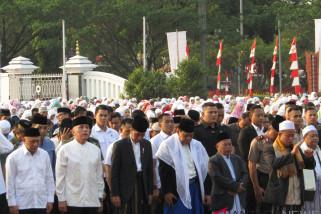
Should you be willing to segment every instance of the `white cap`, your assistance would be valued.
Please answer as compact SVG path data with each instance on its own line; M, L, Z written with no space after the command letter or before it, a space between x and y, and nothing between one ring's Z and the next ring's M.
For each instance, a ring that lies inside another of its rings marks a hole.
M314 125L309 125L305 127L302 131L303 138L306 134L307 134L312 131L317 132L317 130Z
M1 120L0 123L0 132L5 135L9 133L10 133L11 129L11 125L9 121L5 120Z
M279 131L290 130L295 130L295 126L293 122L288 120L286 120L282 122L279 124Z

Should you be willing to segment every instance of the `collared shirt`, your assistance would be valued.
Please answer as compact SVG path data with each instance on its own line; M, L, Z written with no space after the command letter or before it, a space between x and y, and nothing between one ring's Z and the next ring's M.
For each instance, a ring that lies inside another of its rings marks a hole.
M56 192L59 201L67 201L68 206L83 207L100 207L100 203L99 198L103 198L104 187L103 174L101 162L101 153L98 147L88 142L81 144L74 140L61 147L57 155L56 172Z
M256 164L256 169L263 173L268 174L271 172L271 165L272 161L270 156L269 154L264 151L266 151L273 146L273 142L270 140L266 138L259 140L258 140L255 138L254 138L251 143L249 152L248 157L248 159Z
M104 164L107 165L111 166L112 165L112 161L113 147L115 143L116 142L122 139L121 136L117 139L119 140L117 140L111 144L108 148L106 153L106 157L104 161Z
M239 196L237 193L234 197L234 201L232 209L228 212L230 213L239 212L244 209L242 209L240 201ZM233 165L231 161L230 156L228 156L222 155L223 158L229 169L231 175L234 181L236 180L236 176L235 174Z
M48 153L50 160L51 166L53 173L54 177L55 175L55 171L56 157L55 146L53 142L47 137L45 137L42 143L42 144L39 145L39 149L40 148L44 150Z
M1 132L0 135L0 154L6 154L13 150L14 147L12 143L5 139L5 137ZM6 192L5 188L5 184L3 176L2 167L1 167L0 168L0 194L2 194ZM0 167L1 165L0 163Z
M42 208L46 208L47 203L54 203L54 195L55 189L54 180L49 157L47 152L40 148L32 155L23 144L22 147L16 150L9 155L6 162L6 173L7 195L8 206L17 206L21 209Z
M100 145L101 151L105 160L106 156L106 152L109 146L120 137L117 131L113 129L109 128L105 129L107 130L105 131L102 129L96 124L94 125L92 129L91 136L98 140Z
M258 136L264 135L264 128L262 125L262 128L260 128L254 124L252 122L252 125L254 128Z
M182 151L183 157L187 164L189 179L191 179L195 177L196 177L197 174L196 171L194 163L191 152L189 146L190 145L182 145Z
M138 172L142 171L141 159L140 146L140 142L134 143L131 139L131 143L132 145L135 158L136 165L137 169L137 173Z
M152 138L151 139L152 150L153 158L156 162L155 167L155 183L158 189L162 188L161 187L161 183L158 169L159 165L159 162L156 156L156 153L161 143L169 137L165 132L161 131L160 133L156 135Z

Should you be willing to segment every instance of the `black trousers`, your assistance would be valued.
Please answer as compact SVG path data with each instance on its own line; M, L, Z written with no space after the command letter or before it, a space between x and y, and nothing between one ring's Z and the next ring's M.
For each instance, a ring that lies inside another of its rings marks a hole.
M2 194L0 196L0 214L5 214L9 213L9 210L6 198L6 193Z
M257 169L257 174L259 185L264 189L266 189L268 183L269 177L269 175L265 173L261 172L258 170ZM261 202L262 203L257 203L257 213L264 214L270 214L272 211L272 204L269 204Z
M151 214L163 214L164 199L164 195L162 194L160 188L159 191L159 195L158 199L152 202L151 209Z
M69 207L68 205L67 210L67 214L97 214L98 210L98 208L96 207Z
M24 210L19 210L19 214L46 214L46 209L22 209Z
M121 207L122 208L116 209L115 209L113 213L116 214L150 214L151 212L150 207L148 204L148 199L146 195L144 193L144 186L143 177L141 172L138 172L136 177L136 181L134 189L134 192L130 200L126 202L122 202Z

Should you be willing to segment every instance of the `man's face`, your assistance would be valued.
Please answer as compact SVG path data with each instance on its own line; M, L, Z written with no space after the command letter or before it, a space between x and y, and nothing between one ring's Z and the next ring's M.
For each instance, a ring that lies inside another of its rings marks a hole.
M203 109L202 115L202 119L205 123L209 124L213 124L217 122L218 120L218 111L216 106L208 106Z
M163 116L162 120L159 124L162 131L167 134L169 135L173 133L174 129L174 122L172 116L168 116L170 115L166 116Z
M305 112L305 118L307 125L310 125L317 124L317 114L315 110L309 110Z
M280 139L281 141L284 145L284 146L288 147L293 144L294 137L295 133L295 130L283 130L285 131L281 131L279 134Z
M191 141L193 137L193 134L195 133L191 132L186 132L179 129L178 132L179 140L180 140L182 144L189 144Z
M252 123L257 126L260 127L264 126L263 125L264 117L264 113L263 109L257 108L259 109L255 109L252 114L251 119Z
M101 127L105 127L107 125L108 119L109 114L107 110L99 109L95 116L95 117L97 125Z
M251 121L249 117L245 117L247 118L241 118L239 124L241 128L243 128L250 125L251 123Z
M217 145L217 151L222 154L225 155L230 155L233 149L233 148L232 144L231 139L227 139L220 141Z
M296 128L300 128L302 120L302 115L300 110L293 110L289 112L288 115L288 119L293 122Z
M90 131L90 126L87 124L81 124L79 125L78 125L72 128L72 132L75 139L79 142L83 142L87 141L88 137L89 138L90 133L91 129Z
M270 124L269 118L268 117L264 117L263 122L263 127L267 130L269 128Z
M48 131L48 125L38 124L33 124L32 126L33 128L37 128L39 131L41 139L42 139L47 135Z
M309 132L305 135L304 140L308 146L310 148L314 150L315 150L318 144L319 140L318 133L314 131L310 131L312 132Z
M57 115L58 124L60 124L62 120L70 117L68 113L63 112L59 112Z
M224 108L220 109L217 110L218 114L218 117L217 118L218 124L221 124L224 118Z
M41 138L40 140L40 136L38 137L24 137L24 144L28 151L33 154L36 152L40 144Z
M116 117L112 118L109 122L109 127L110 127L115 130L118 131L119 131L121 124L121 119L119 117Z
M271 124L268 129L267 134L268 138L272 140L273 142L275 140L278 134L278 133L272 126Z
M132 127L131 124L125 123L127 124L122 125L120 128L120 134L122 138L128 138L130 135L130 131Z
M139 132L136 130L132 128L131 127L130 136L133 142L135 142L135 143L140 141L144 138L145 134L145 132Z

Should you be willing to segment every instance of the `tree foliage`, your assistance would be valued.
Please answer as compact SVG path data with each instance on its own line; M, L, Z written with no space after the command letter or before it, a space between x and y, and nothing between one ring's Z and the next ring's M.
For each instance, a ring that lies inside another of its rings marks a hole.
M6 65L14 57L21 55L29 58L40 67L41 72L55 72L59 71L58 67L62 64L62 52L61 19L66 20L67 48L67 57L73 56L76 39L80 42L81 55L88 56L94 63L97 56L103 56L98 69L127 78L133 70L142 66L142 17L145 16L147 21L147 71L166 70L169 62L165 32L186 30L191 55L196 61L200 61L200 28L198 20L198 1L192 0L110 0L106 1L94 0L76 0L72 1L56 0L2 0L0 4L0 20L1 66ZM206 31L207 53L207 73L205 87L215 88L215 78L217 74L215 63L219 39L224 39L222 72L228 71L232 84L232 88L235 93L237 82L236 68L241 65L241 81L246 87L244 71L245 65L249 63L249 51L253 38L257 39L256 59L260 76L254 78L254 87L268 88L272 56L278 20L281 24L282 40L282 68L286 85L290 87L288 55L292 38L296 35L300 69L305 69L305 51L314 51L314 19L321 18L321 0L250 0L244 1L244 37L240 39L239 18L239 1L231 0L218 0L216 1L207 1L207 27Z
M129 75L128 80L125 84L125 88L126 94L130 97L135 97L139 99L148 99L158 97L168 97L169 93L167 85L166 75L164 73L156 71L154 72L149 72L151 71L144 72L143 69L139 68L137 69L136 69Z

